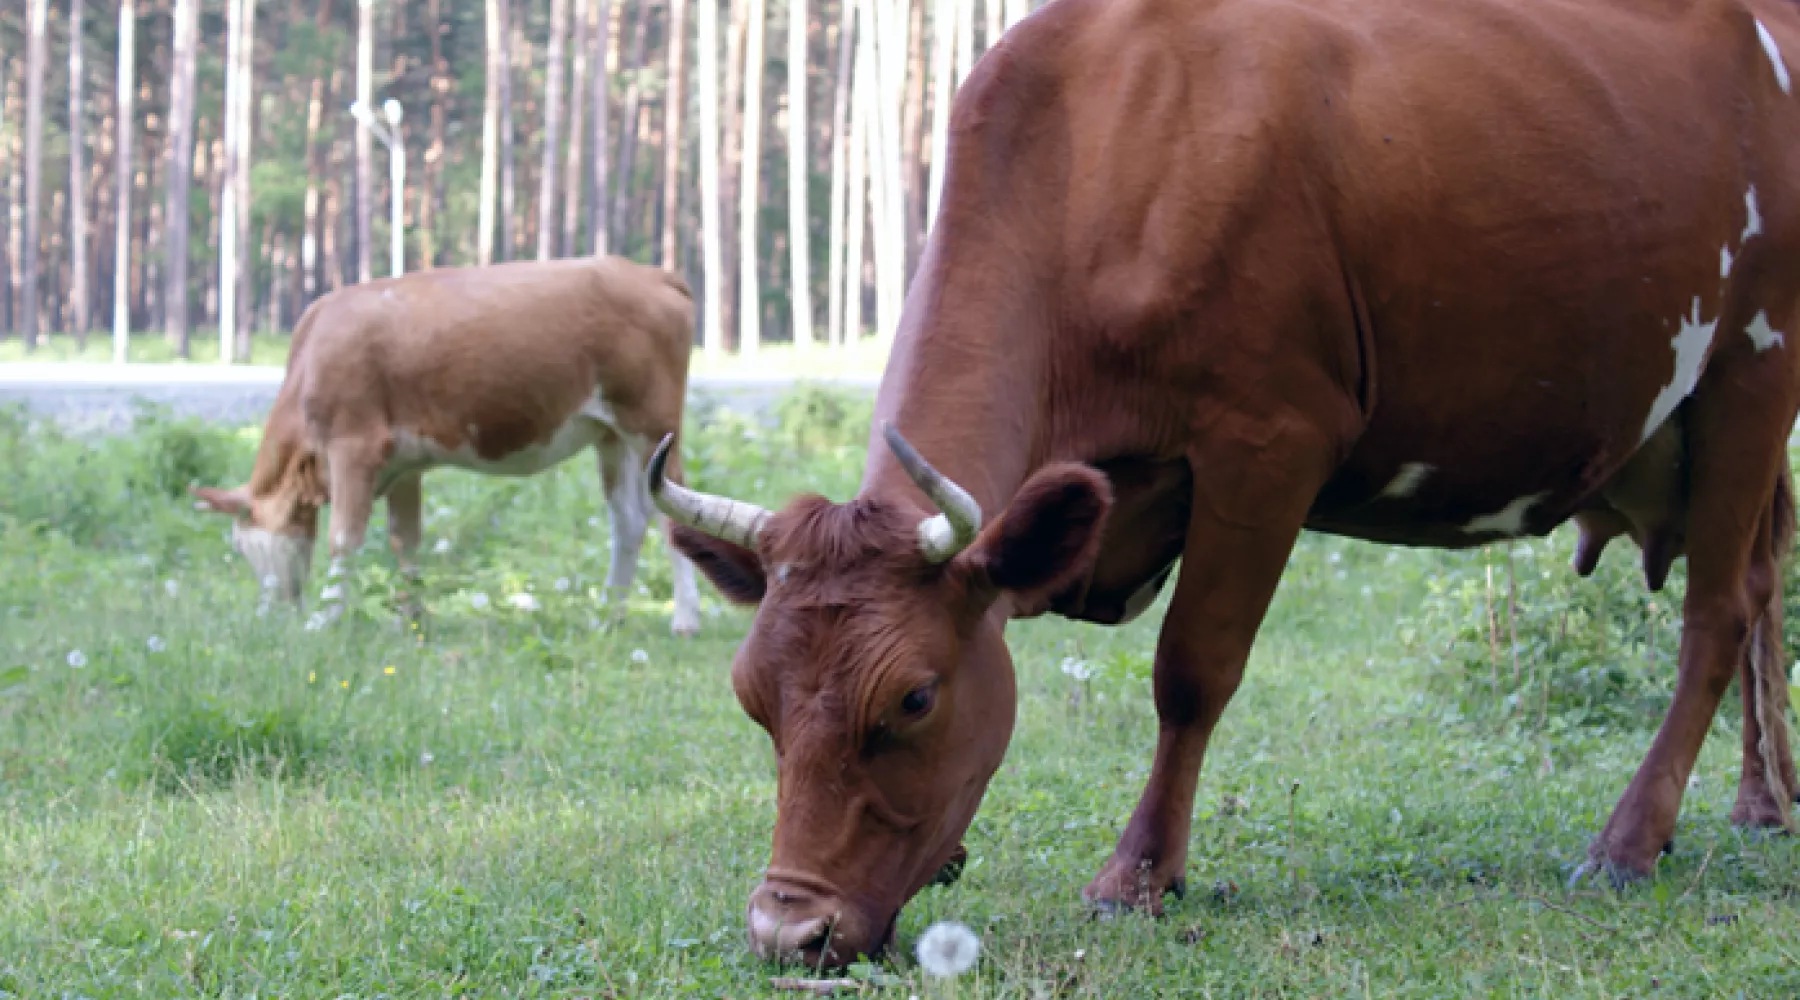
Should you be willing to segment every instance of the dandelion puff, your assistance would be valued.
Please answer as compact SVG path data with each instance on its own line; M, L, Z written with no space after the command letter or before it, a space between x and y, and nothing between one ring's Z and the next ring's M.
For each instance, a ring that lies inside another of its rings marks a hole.
M440 555L447 553L451 550L452 545L448 538L439 538L435 543L433 547L433 552Z
M434 754L428 750L420 753L419 762L421 766L429 766L434 762L435 758Z
M160 636L152 635L148 637L146 644L150 653L160 653L166 650L166 643Z
M522 610L529 611L537 610L540 606L538 601L533 595L526 593L518 593L509 596L508 603L511 607Z
M976 962L980 951L980 939L968 926L959 922L946 921L934 924L926 930L917 943L916 953L921 967L928 975L938 978L952 978L960 975L972 968Z
M642 664L648 662L650 657L646 650L639 648L632 651L630 658L633 663Z
M176 597L179 593L180 587L178 582L172 578L163 580L163 588L168 597Z
M1092 675L1092 669L1090 664L1083 660L1072 657L1066 657L1061 664L1061 672L1075 680L1084 682L1090 679Z
M469 601L472 607L477 610L482 610L487 608L490 604L490 600L487 594L483 592L475 592L469 595Z
M76 669L84 668L88 664L88 660L83 651L76 649L70 651L66 657L66 661L69 667Z

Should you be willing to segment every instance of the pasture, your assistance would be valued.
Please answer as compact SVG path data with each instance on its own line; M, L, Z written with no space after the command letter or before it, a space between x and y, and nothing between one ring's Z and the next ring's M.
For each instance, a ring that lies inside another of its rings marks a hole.
M742 909L766 859L774 813L773 753L729 689L728 660L749 619L704 584L705 632L695 641L668 637L668 564L653 534L628 614L618 626L598 600L608 538L593 463L580 457L538 480L499 482L441 470L427 477L423 627L391 624L396 584L379 514L357 582L357 614L318 634L287 613L257 619L250 571L227 550L225 521L188 509L189 481L235 481L247 472L258 430L215 429L147 414L127 437L74 441L5 414L0 436L0 997L739 997L771 995L771 970L745 951ZM971 861L959 885L925 890L900 918L902 948L936 919L966 921L984 941L977 971L950 983L925 979L908 953L851 970L868 996L967 997L1792 997L1800 994L1800 845L1728 826L1739 758L1735 691L1704 750L1673 847L1653 880L1623 890L1563 886L1647 747L1671 689L1681 570L1663 595L1645 594L1631 546L1617 542L1592 582L1568 570L1572 530L1457 554L1385 548L1304 536L1203 773L1185 895L1164 917L1092 921L1078 899L1135 803L1153 748L1149 658L1164 602L1117 631L1040 618L1008 630L1020 676L1019 728L967 841ZM775 506L802 488L844 500L855 490L868 423L867 403L802 390L772 423L691 409L686 466L696 486Z

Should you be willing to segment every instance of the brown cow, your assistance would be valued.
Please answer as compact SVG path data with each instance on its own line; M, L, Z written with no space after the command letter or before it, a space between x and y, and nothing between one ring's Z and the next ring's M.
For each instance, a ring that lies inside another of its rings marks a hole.
M1158 908L1183 878L1198 771L1299 531L1308 528L1397 544L1458 547L1547 531L1580 514L1590 557L1609 532L1632 531L1653 571L1681 552L1690 560L1678 683L1661 732L1589 853L1590 865L1623 877L1650 872L1670 835L1701 741L1734 674L1744 678L1746 751L1735 821L1785 828L1794 773L1781 717L1777 569L1793 526L1784 452L1800 398L1800 356L1783 331L1800 332L1800 106L1786 54L1800 53L1800 7L1770 0L1055 0L1013 28L980 62L955 101L942 208L908 297L881 390L864 482L847 504L805 495L775 514L651 481L681 545L729 597L761 606L732 670L737 696L776 744L779 788L771 868L749 902L750 939L757 953L839 963L887 941L899 908L953 856L1009 740L1016 691L1002 629L1009 618L1046 612L1111 624L1140 612L1182 559L1155 656L1154 698L1161 726L1147 787L1112 856L1083 893L1098 905Z
M618 600L629 590L652 514L642 468L651 443L678 432L684 405L694 314L689 288L677 275L612 256L419 272L344 289L317 300L297 323L284 382L269 416L250 483L233 489L197 488L201 507L233 515L233 543L262 580L264 605L274 596L297 602L309 569L320 505L331 503L330 578L308 627L320 627L342 611L347 560L361 547L375 498L387 496L391 543L404 569L411 573L421 536L421 476L430 467L451 466L492 475L534 475L591 446L596 452L609 508L612 546L607 589ZM671 548L675 587L674 633L698 631L698 595L691 564Z

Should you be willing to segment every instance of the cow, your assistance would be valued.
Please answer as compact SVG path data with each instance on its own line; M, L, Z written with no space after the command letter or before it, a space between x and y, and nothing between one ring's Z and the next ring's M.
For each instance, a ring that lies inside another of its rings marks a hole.
M904 904L952 861L1009 741L1017 693L1003 629L1009 619L1046 613L1111 625L1137 616L1174 576L1152 670L1159 729L1146 787L1112 854L1082 893L1093 908L1150 910L1183 885L1198 771L1298 535L1304 529L1399 545L1457 548L1546 533L1574 518L1584 533L1579 569L1621 532L1640 543L1652 586L1679 556L1688 567L1677 685L1657 737L1575 876L1624 880L1650 873L1669 840L1701 742L1734 675L1744 691L1744 763L1733 821L1787 830L1794 773L1781 712L1779 567L1794 529L1786 450L1800 391L1800 182L1800 96L1793 93L1800 7L1767 0L1053 0L1017 24L976 66L953 103L942 204L907 296L879 390L862 484L846 503L803 494L776 512L692 491L649 469L657 505L679 524L672 539L731 600L758 607L730 671L736 697L776 748L777 812L770 862L746 909L750 944L759 956L836 964L882 949Z
M270 411L249 483L230 489L196 487L197 507L232 516L232 543L261 580L264 607L278 599L298 604L308 576L321 505L330 503L329 577L307 628L320 628L342 613L350 559L361 548L375 499L387 497L391 545L406 575L415 574L422 527L421 475L430 468L448 466L490 475L530 477L588 448L595 450L610 515L611 550L606 589L620 608L634 578L644 533L654 516L642 470L652 444L679 432L685 397L695 309L687 284L677 275L615 256L420 271L341 289L311 304L296 326L283 384ZM699 628L698 594L692 564L671 547L674 589L673 633L691 635Z

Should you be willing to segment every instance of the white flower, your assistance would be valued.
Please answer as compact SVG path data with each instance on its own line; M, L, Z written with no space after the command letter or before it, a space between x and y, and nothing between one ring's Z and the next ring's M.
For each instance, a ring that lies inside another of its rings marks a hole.
M449 552L451 548L451 542L446 538L439 538L433 546L433 552L440 555Z
M77 669L83 668L87 665L88 659L80 649L76 649L69 652L66 658L67 663L69 667Z
M179 592L179 585L177 581L173 579L165 579L163 582L163 587L167 595L172 598L177 596Z
M489 606L490 602L488 595L483 592L474 592L469 596L469 600L472 607L477 610L485 609Z
M641 664L649 662L649 655L646 650L639 648L632 651L630 658L633 663Z
M1093 673L1091 665L1087 661L1071 657L1065 657L1061 664L1061 672L1075 680L1084 682L1090 679Z
M572 584L567 577L559 577L554 584L554 589L560 593L567 592Z
M147 638L147 648L152 653L162 653L166 648L165 642L160 636L152 635Z
M420 753L419 762L421 766L429 766L434 762L435 758L433 754L429 751L424 751Z
M959 922L947 921L934 924L926 930L917 943L916 952L921 967L929 975L939 978L953 978L971 969L976 962L980 949L980 939L969 927Z
M509 596L507 603L514 608L527 611L537 610L540 605L534 596L528 593L517 593Z

